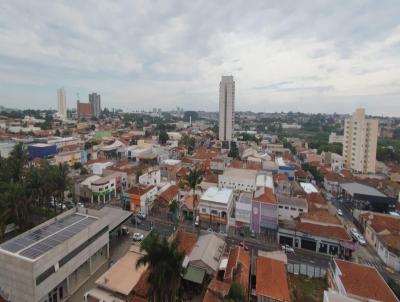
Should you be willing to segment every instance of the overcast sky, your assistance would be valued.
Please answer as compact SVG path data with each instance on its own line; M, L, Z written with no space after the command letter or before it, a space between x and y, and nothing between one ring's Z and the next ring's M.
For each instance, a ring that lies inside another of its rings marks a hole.
M66 88L68 107L76 107L76 93L85 101L89 92L96 91L102 95L102 107L121 108L127 111L157 107L171 109L180 106L187 110L218 110L218 87L221 75L234 75L236 83L236 110L271 111L331 112L350 113L357 107L364 106L369 114L400 116L400 1L372 0L280 1L196 1L192 0L176 1L86 1L23 1L0 1L0 105L16 108L56 108L56 89L62 86Z

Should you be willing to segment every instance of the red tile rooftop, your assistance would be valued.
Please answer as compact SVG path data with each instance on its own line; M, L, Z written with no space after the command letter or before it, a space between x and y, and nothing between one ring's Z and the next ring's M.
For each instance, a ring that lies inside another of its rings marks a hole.
M340 278L346 291L349 296L359 297L361 298L387 302L397 302L398 300L393 293L382 277L375 268L369 266L363 265L341 260L335 259L335 262L341 273L341 277Z
M287 275L286 268L284 262L265 257L258 256L256 260L256 292L257 296L262 296L279 301L291 301L288 286Z

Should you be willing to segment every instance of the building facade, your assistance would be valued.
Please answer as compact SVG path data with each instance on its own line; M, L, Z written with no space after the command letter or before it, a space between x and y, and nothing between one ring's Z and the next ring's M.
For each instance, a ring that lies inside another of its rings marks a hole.
M235 82L233 76L222 76L220 84L219 101L219 141L230 141L232 140L234 120L234 114L235 92Z
M101 110L101 98L99 94L95 93L91 93L90 95L89 93L89 102L92 108L92 112L93 116L97 118L100 116Z
M92 116L92 107L90 103L83 103L78 100L77 103L77 115L78 119L90 119Z
M63 117L67 117L66 97L66 94L64 88L61 88L57 90L58 104L58 111L59 115Z
M365 119L365 109L359 108L353 113L352 117L345 120L344 131L343 150L343 154L345 167L357 173L375 173L377 144L378 128L378 119Z

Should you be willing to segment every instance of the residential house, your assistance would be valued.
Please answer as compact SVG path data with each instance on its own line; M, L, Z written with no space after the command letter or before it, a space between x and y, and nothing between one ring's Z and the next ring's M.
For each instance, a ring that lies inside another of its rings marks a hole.
M286 266L284 262L276 259L261 256L257 256L256 261L256 281L255 290L252 291L252 295L256 297L255 298L257 302L289 302L291 301L288 284Z
M232 224L231 219L233 208L233 190L224 188L211 187L203 193L200 199L199 208L199 217L200 225L205 226L209 226L215 230L222 231L226 232L230 224Z
M150 185L146 186L138 184L132 187L123 193L123 201L125 205L129 205L131 212L139 212L148 215L149 211L152 209L154 200L158 191L156 186Z
M278 219L281 220L292 220L298 217L300 214L309 212L308 211L308 204L306 199L302 197L297 197L277 194L276 195L278 203Z
M328 283L333 290L344 296L355 299L358 301L374 301L397 302L399 301L388 285L378 271L374 267L341 260L334 258L332 264L332 268L328 275Z

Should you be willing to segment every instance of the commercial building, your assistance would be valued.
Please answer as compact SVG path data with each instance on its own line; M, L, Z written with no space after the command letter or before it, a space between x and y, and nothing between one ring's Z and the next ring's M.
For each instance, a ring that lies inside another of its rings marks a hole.
M153 206L154 200L158 191L156 186L150 185L146 186L142 185L135 185L128 190L123 193L123 198L124 204L129 205L132 212L139 212L148 215L149 211L151 210Z
M92 115L97 118L100 116L101 110L101 98L99 94L95 93L91 93L90 95L89 93L89 102L92 108Z
M84 119L89 120L93 115L92 114L92 107L90 103L83 103L78 100L77 101L77 115L78 119Z
M207 227L209 226L218 231L227 231L228 227L231 223L231 216L233 208L233 189L220 189L216 187L211 187L201 196L199 206L200 213L199 216L200 224Z
M223 174L218 176L218 184L219 188L227 188L247 192L251 192L255 189L256 181L256 177L258 173L256 170L249 169L231 168L226 168Z
M351 118L345 118L343 148L343 154L345 167L357 173L375 173L376 167L377 135L378 136L378 119L365 119L365 109L359 107L353 114Z
M292 196L284 195L277 194L276 197L277 197L278 205L278 219L281 220L292 220L298 217L300 214L309 212L308 211L308 204L306 198Z
M233 134L234 119L235 101L235 82L233 76L222 76L219 89L219 141L231 141Z
M7 301L32 302L53 302L64 301L72 294L98 269L108 261L109 253L109 241L110 233L118 230L120 225L130 217L131 213L117 208L105 207L100 210L77 208L72 209L0 245L0 291Z
M66 95L64 88L61 88L57 90L58 106L58 114L63 117L66 118L67 116Z

